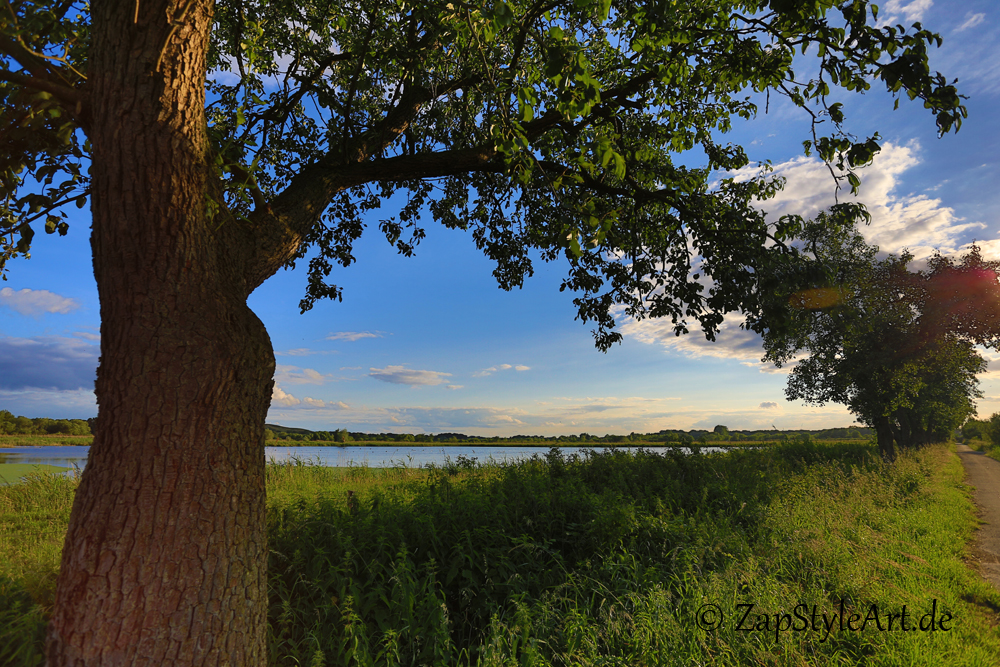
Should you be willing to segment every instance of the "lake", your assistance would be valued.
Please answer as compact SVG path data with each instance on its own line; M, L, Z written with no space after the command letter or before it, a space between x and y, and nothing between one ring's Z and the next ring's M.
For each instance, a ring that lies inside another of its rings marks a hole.
M492 459L497 461L525 459L537 454L542 456L550 450L548 446L461 446L363 446L331 447L327 446L265 447L265 455L269 461L283 462L297 459L334 467L360 466L377 467L418 467L433 464L439 465L462 456L484 462ZM41 446L5 448L0 449L0 463L44 464L71 467L85 467L89 446ZM564 455L587 450L604 451L604 447L575 447L560 447ZM702 447L702 452L724 451L728 448L714 447ZM671 449L667 447L646 447L650 451L663 453ZM617 447L624 450L635 451L636 447ZM681 447L682 452L688 453L690 449Z

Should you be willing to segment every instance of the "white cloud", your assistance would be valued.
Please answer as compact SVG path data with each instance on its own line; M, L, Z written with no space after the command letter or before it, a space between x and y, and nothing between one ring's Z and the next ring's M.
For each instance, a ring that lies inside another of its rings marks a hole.
M910 24L914 22L923 20L924 13L933 6L933 0L911 0L908 2L905 0L890 0L884 5L882 13L884 15L879 20L880 25L884 25L894 23L898 21L898 15L902 14L906 23Z
M464 386L462 385L450 384L446 387L450 390L458 390L463 388Z
M272 407L276 405L284 407L292 407L300 404L302 402L293 396L285 392L275 383L272 392L272 399L271 403Z
M525 365L513 365L505 363L489 367L473 373L473 377L486 377L496 372L513 369L517 371L525 371L530 370L530 367Z
M307 348L296 348L283 351L276 351L275 356L300 356L321 355L338 354L338 351L328 351L314 350Z
M755 367L764 372L787 372L788 366L778 369L771 364L765 364L760 361L764 353L761 337L757 333L739 328L744 317L735 313L726 315L714 342L707 340L700 329L694 329L687 335L675 336L672 323L666 318L648 319L637 321L629 317L619 320L619 327L622 334L647 344L658 344L669 350L694 358L707 357L739 360L748 366Z
M0 389L0 405L17 415L44 416L56 418L85 419L96 416L97 412L96 397L92 389L58 390L35 389L9 390Z
M300 399L284 391L276 382L272 392L272 398L271 407L294 408L298 410L332 410L337 411L350 409L348 405L341 401L325 401L308 397Z
M333 378L332 374L322 374L316 370L307 368L303 369L295 366L277 364L275 374L275 380L287 384L323 384L329 381Z
M958 251L961 244L960 238L972 230L981 229L985 226L978 223L964 223L950 207L943 206L941 201L920 193L900 193L902 174L919 163L919 145L914 142L904 146L887 142L871 165L859 170L861 185L858 201L865 203L872 218L871 223L859 229L868 242L877 244L883 252L897 253L906 247L918 259L930 257L936 249L946 254ZM774 173L787 179L785 188L774 198L761 203L771 220L790 213L812 218L835 203L833 180L827 167L820 159L801 156L775 166ZM737 179L744 179L756 174L756 169L746 168L737 173ZM849 191L840 190L840 202L852 200Z
M965 20L962 24L955 28L954 32L960 32L977 26L981 24L985 21L986 17L985 13L977 13L967 12Z
M327 340L343 340L352 342L367 338L379 338L383 337L382 332L373 332L366 331L362 332L339 332L333 333L326 337Z
M303 403L288 407L274 403L268 416L269 422L315 429L326 429L331 422L352 430L421 433L461 432L473 435L504 435L525 434L555 435L585 432L597 435L608 433L627 434L631 432L654 433L663 429L711 428L716 424L726 424L731 429L755 428L770 429L774 423L780 428L826 428L849 425L855 421L841 405L820 407L764 409L751 402L728 409L703 409L677 398L611 397L578 397L529 402L522 406L489 407L477 406L438 407L416 406L374 407L327 403L322 407L308 407Z
M979 377L986 377L984 378L996 377L1000 378L1000 351L996 351L979 346L976 349L978 353L986 359L988 363L988 367L986 372Z
M501 423L507 423L511 424L524 425L525 423L524 421L514 418L509 415L504 414L502 415L497 415L493 420L494 422Z
M66 314L81 307L79 302L74 299L61 296L47 290L32 290L27 288L16 291L11 288L7 287L0 289L0 306L5 306L23 315L36 316L46 313Z
M73 332L72 336L83 339L98 342L101 338L100 334L89 332Z
M896 253L906 248L919 260L931 256L936 249L947 254L958 252L962 245L961 236L972 230L981 229L983 225L965 223L938 200L922 194L899 194L902 174L919 163L917 144L903 146L887 143L870 166L860 170L861 184L860 200L865 202L872 217L871 224L860 228L867 241L878 245L882 251ZM725 318L715 342L709 342L699 330L680 337L674 335L672 323L667 319L637 321L622 315L623 310L618 308L620 332L645 343L656 344L689 357L709 357L738 360L765 373L788 373L795 362L784 365L781 369L759 361L764 354L760 336L739 326L743 319L739 314L729 314ZM771 219L788 214L798 214L810 219L835 202L832 178L825 164L814 158L798 157L773 167L775 174L786 178L785 188L775 198L761 203ZM979 243L986 257L1000 256L1000 240ZM748 168L737 173L737 178L747 178L757 170ZM849 199L841 192L841 202Z
M382 369L370 368L369 376L381 381L394 384L401 384L413 386L424 385L440 385L446 382L446 377L451 377L450 373L422 370L408 369L401 365L390 365Z

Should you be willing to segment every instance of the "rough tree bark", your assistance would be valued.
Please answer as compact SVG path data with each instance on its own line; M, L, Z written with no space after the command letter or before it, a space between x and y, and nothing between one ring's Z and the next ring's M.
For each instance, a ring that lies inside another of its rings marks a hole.
M892 427L889 418L886 416L875 417L874 424L878 446L883 460L890 463L894 461L896 457Z
M266 661L266 558L264 466L264 422L271 395L274 355L266 330L245 303L252 287L240 258L253 254L249 238L206 213L206 193L213 179L206 166L205 65L211 19L211 2L142 2L141 13L134 3L95 2L89 87L93 106L88 134L93 146L92 249L101 307L101 358L96 387L99 406L96 434L73 507L46 646L47 665L260 665Z
M405 155L367 163L406 130L430 93L416 88L376 126L352 139L343 155L305 167L280 194L258 204L247 218L233 216L225 206L220 175L214 172L205 114L206 59L212 22L212 0L143 0L130 3L97 0L93 2L86 105L76 113L92 144L92 247L102 318L101 360L96 386L99 408L95 437L71 515L46 645L47 665L192 665L261 665L266 659L266 558L264 466L264 424L273 386L274 354L266 329L245 303L250 293L288 261L335 194L352 185L381 179L420 178L502 168L492 147L467 148L420 156ZM553 121L539 120L528 130L540 133Z

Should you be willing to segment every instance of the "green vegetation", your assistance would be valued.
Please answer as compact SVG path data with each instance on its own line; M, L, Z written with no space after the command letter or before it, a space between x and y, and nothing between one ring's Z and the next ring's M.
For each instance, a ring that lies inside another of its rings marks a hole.
M521 463L483 465L462 457L430 469L322 468L300 460L267 468L270 600L269 633L271 665L332 664L540 665L557 664L775 664L986 665L1000 661L999 594L962 563L965 546L976 524L958 459L942 445L904 452L892 466L884 464L872 442L829 444L796 441L779 447L703 455L608 452L566 457L557 450ZM0 488L0 613L0 646L22 647L16 664L36 665L75 480L35 474L23 485ZM873 619L861 631L774 631L774 614L792 613L800 603L832 616L843 598L846 611L869 615L876 604L882 626L906 604L912 625L936 603L938 620L951 613L946 630L931 632L878 631ZM741 603L771 615L769 631L747 632L735 629ZM696 623L706 603L717 604L724 616L723 627L709 632Z
M853 221L832 212L804 225L801 238L811 260L805 261L775 294L777 311L786 313L785 326L771 329L764 334L765 360L781 365L808 352L791 370L786 389L786 398L816 405L832 402L844 404L859 420L875 429L881 453L889 461L895 456L895 447L912 447L945 440L976 411L974 399L981 396L976 375L986 370L986 360L976 352L976 344L996 348L1000 343L1000 262L983 260L976 245L957 262L937 254L928 261L928 270L913 272L907 268L913 257L907 252L878 259L878 247L867 244Z
M511 445L578 446L650 446L708 444L715 446L758 444L775 444L791 441L860 441L869 438L873 430L856 426L816 430L730 430L724 426L716 426L713 431L698 429L688 430L664 430L654 433L620 435L610 434L599 436L585 433L559 436L517 435L507 437L493 436L479 436L448 432L435 434L377 433L349 432L345 429L319 431L268 424L266 432L268 446L359 446L379 444L450 446L476 444L496 446ZM93 435L0 435L0 448L57 445L89 446L93 440Z
M995 413L988 418L983 420L969 419L962 427L960 432L964 442L974 449L984 451L988 456L1000 460L1000 413Z
M715 446L776 444L792 441L863 441L874 433L871 429L856 426L816 430L797 429L787 430L729 430L724 426L717 426L715 430L663 430L653 433L620 435L612 434L601 436L584 433L558 436L516 435L507 437L493 436L479 436L448 432L435 434L379 433L349 432L345 429L330 431L318 431L268 424L266 433L268 446L362 446L379 444L452 446L477 444L495 446L518 445L571 446L649 446L705 444ZM0 435L0 448L57 445L89 446L93 440L93 435Z
M6 410L0 410L0 435L91 435L91 429L89 423L84 420L71 419L29 418L22 416L16 416Z
M0 435L0 448L50 446L88 446L92 443L93 439L92 435L59 436L47 435Z
M42 665L41 650L47 613L53 603L55 586L64 538L78 479L54 473L28 473L23 483L0 487L0 665L15 667Z
M268 446L293 446L307 441L310 445L363 445L377 443L452 445L475 444L498 445L597 445L604 446L620 444L634 446L681 445L709 443L713 445L778 443L787 441L836 440L865 440L872 434L871 429L855 427L814 430L730 430L725 426L719 425L712 431L697 429L688 431L667 429L654 433L619 435L610 434L602 436L588 434L552 436L531 435L497 436L477 436L450 432L435 434L380 433L347 432L345 428L332 431L318 431L267 424L266 431Z
M595 344L603 351L622 339L618 316L668 318L678 335L700 325L711 338L729 313L742 312L757 333L781 324L755 317L798 257L793 241L801 226L792 215L771 220L760 207L783 186L764 166L769 156L734 143L727 133L776 98L797 108L811 127L802 133L804 154L816 153L858 195L860 169L880 151L880 137L866 117L867 134L846 124L845 100L875 88L922 103L942 134L959 128L968 111L950 79L930 69L929 52L942 38L920 25L885 27L870 0L648 2L500 0L488 3L157 0L134 2L5 1L0 33L0 275L9 260L29 254L36 231L67 235L69 205L91 206L93 267L102 304L125 304L135 293L157 308L103 307L100 378L96 385L103 445L116 455L95 457L73 519L73 550L99 542L110 556L103 577L67 571L66 585L80 586L61 600L49 653L53 663L103 661L137 617L150 619L148 655L166 654L177 665L262 663L265 641L262 470L251 465L263 433L275 363L270 339L245 302L251 293L282 268L308 259L308 282L300 310L343 295L333 269L355 262L355 242L375 226L401 255L411 255L425 236L426 219L469 233L504 290L520 287L539 262L565 261L560 290L571 292L578 319L594 325ZM136 511L111 494L127 483L162 517L184 515L186 527L225 524L233 531L168 530L159 541L134 539ZM206 567L170 588L146 558L171 547L197 553ZM177 493L172 474L124 475L166 448L183 458L195 492ZM186 595L215 570L220 582L239 571L248 585L220 584L201 596ZM239 519L246 506L211 503L231 492L248 501L255 524ZM864 204L854 200L838 207L860 220ZM192 620L211 617L227 619L224 627ZM259 476L216 474L235 469ZM90 618L95 604L109 612Z

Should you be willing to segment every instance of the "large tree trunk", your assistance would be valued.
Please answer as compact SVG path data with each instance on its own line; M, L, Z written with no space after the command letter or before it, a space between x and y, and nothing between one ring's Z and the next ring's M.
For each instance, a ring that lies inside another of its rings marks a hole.
M101 358L96 388L99 406L96 434L72 510L46 648L48 665L193 665L262 665L266 657L266 556L263 430L271 392L275 356L263 325L246 306L247 289L239 259L247 254L225 225L208 219L204 74L211 9L209 2L169 3L143 0L138 22L135 3L94 2L92 68L88 73L94 105L89 135L93 145L93 256L101 307Z
M874 425L877 441L882 459L890 463L895 460L896 454L893 442L893 434L890 419L886 416L879 416L874 419Z
M893 425L893 434L900 448L913 448L915 444L913 425L911 417L912 413L908 410L904 408L896 411L890 421Z

